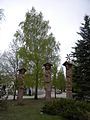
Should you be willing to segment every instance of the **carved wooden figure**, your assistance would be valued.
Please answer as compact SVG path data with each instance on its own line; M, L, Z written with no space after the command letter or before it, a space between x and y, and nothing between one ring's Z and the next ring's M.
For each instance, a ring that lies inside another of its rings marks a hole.
M22 104L23 97L24 89L24 75L26 71L26 69L24 68L17 70L19 71L18 80L18 94L17 98L18 104Z
M46 100L50 100L51 98L51 92L52 88L51 81L51 68L52 64L48 63L46 63L45 65L44 63L45 71L45 77L44 81L45 85L45 98Z
M68 98L72 98L72 63L68 62L70 61L65 61L65 63L63 64L66 68L66 97Z

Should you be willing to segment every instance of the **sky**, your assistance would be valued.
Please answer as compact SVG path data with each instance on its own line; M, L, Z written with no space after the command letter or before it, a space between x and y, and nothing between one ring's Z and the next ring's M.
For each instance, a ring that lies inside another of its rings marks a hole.
M61 45L60 48L61 63L65 62L66 58L66 55L71 53L73 45L74 47L75 45L75 43L79 37L77 34L77 32L78 32L85 15L90 15L90 0L0 0L0 8L3 8L5 16L3 21L1 22L0 23L0 50L1 52L8 48L9 43L12 41L14 33L15 33L18 28L19 23L25 19L25 13L29 10L31 10L32 6L35 7L36 11L38 12L42 12L44 17L44 20L49 20L49 25L51 26L51 30L50 30L54 35L56 39L56 41L59 41Z

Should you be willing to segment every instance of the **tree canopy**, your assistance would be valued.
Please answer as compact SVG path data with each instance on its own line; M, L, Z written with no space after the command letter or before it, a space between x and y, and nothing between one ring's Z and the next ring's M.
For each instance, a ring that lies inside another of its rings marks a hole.
M4 12L2 11L4 11L1 7L0 12L0 19L1 21L4 16Z
M41 12L40 13L36 12L35 8L32 7L32 9L26 13L25 18L25 20L19 24L20 30L19 35L18 33L19 38L18 40L22 42L22 44L18 52L20 60L21 58L23 62L23 65L28 69L28 73L32 76L32 82L34 79L35 87L35 92L36 90L35 98L37 98L37 90L39 83L43 83L41 82L43 79L43 72L42 68L44 63L47 62L47 61L52 63L52 64L57 62L60 61L59 50L60 52L60 43L58 42L56 42L55 37L53 35L49 30L50 30L49 21L44 20L43 16Z

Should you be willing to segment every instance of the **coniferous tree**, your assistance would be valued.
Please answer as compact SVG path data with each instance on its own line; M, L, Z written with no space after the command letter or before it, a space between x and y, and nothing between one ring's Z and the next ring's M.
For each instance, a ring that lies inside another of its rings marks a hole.
M77 41L75 48L74 46L75 51L73 53L74 61L75 65L73 73L74 73L73 76L74 85L78 93L79 96L80 94L82 99L83 98L87 96L90 96L90 17L86 15L84 18L84 23L82 23L82 26L80 28L80 32L78 33L81 37L81 39Z

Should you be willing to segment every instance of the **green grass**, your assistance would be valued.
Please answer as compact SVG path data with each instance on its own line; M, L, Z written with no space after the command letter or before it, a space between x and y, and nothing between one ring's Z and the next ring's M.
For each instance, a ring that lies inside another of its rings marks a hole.
M44 114L43 115L40 111L43 105L44 101L45 100L38 100L26 99L28 100L24 100L24 105L20 106L19 104L18 106L16 101L8 101L8 109L5 111L0 111L0 120L64 120L59 116L53 116Z

